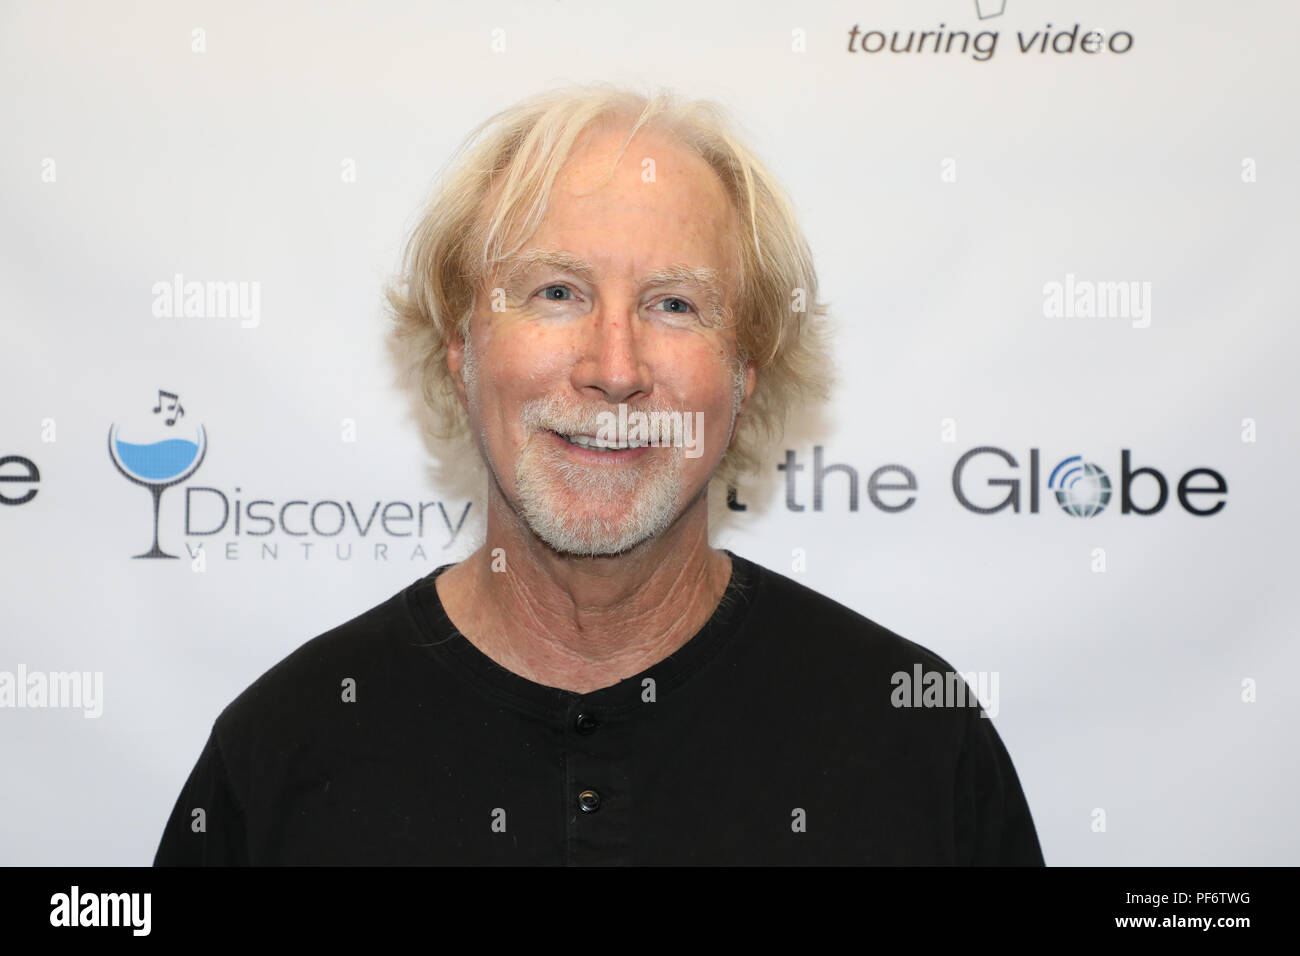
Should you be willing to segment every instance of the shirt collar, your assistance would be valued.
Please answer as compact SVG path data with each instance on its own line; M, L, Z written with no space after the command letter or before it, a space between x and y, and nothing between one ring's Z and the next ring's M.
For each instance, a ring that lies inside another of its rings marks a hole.
M413 616L428 642L421 646L460 676L478 685L487 695L542 717L566 713L576 701L607 714L642 707L647 678L652 680L656 699L679 686L700 671L742 628L754 599L754 593L762 568L724 548L731 559L732 574L721 601L701 629L671 655L646 669L615 684L584 694L539 684L503 668L486 655L453 626L438 596L435 579L452 564L442 565L406 589L406 599Z

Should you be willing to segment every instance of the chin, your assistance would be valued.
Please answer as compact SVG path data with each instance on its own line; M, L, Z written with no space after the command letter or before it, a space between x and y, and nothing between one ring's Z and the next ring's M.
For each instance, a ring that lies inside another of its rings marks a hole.
M557 554L568 557L614 557L631 552L655 536L636 533L589 535L578 529L530 526L541 541Z
M677 497L675 489L670 489L657 498L642 496L630 513L609 514L609 505L599 511L537 503L521 495L521 513L534 534L557 553L578 556L612 556L625 553L666 532L677 518Z
M572 480L576 476L556 475L546 468L531 469L521 461L516 476L518 503L516 510L539 539L559 554L578 556L613 556L626 553L665 532L678 517L681 487L680 475L673 469L627 484L616 482L614 487L598 482L591 484Z

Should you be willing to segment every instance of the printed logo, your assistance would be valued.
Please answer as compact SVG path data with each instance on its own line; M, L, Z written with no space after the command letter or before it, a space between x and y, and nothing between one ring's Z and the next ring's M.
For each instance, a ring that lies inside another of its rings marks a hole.
M108 435L109 455L117 469L129 480L150 490L153 500L153 541L151 550L133 557L179 559L178 555L166 553L160 548L158 533L161 496L164 490L189 478L201 465L207 450L206 429L201 425L176 425L185 414L178 394L159 389L157 403L148 416L143 414L122 424L111 424Z
M1058 504L1068 514L1078 517L1092 517L1103 511L1111 498L1111 482L1106 473L1094 463L1084 461L1077 455L1061 461L1053 470L1048 482L1049 489L1054 491Z

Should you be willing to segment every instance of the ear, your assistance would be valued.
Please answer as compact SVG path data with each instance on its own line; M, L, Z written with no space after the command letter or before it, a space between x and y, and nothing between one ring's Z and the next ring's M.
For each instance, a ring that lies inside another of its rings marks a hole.
M744 393L739 414L743 415L756 386L757 378L755 363L751 361L746 364Z
M468 410L468 402L466 389L463 377L465 341L457 329L452 335L448 342L446 352L446 365L462 407Z

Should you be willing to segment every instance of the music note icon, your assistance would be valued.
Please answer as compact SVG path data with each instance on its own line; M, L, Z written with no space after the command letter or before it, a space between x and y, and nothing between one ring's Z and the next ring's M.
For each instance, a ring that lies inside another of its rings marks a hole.
M171 418L165 419L165 424L171 426L175 424L177 418L184 415L184 410L179 401L179 395L159 389L159 404L152 410L155 414L160 412L163 407L165 397L171 400L167 405L167 411L174 412Z

